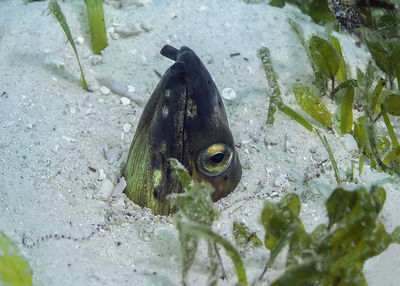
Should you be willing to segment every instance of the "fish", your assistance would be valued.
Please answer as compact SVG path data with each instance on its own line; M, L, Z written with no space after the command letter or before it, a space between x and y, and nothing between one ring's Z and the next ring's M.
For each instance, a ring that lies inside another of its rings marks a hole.
M167 160L171 157L180 161L196 181L209 181L215 189L211 195L212 199L216 201L226 196L235 189L242 175L242 169L240 161L229 126L225 108L217 87L209 72L194 51L184 45L179 49L166 44L159 53L175 62L165 72L145 105L130 147L126 163L123 169L123 175L126 181L124 192L130 200L142 207L150 208L154 215L167 215L176 211L167 198L169 194L182 192L182 186Z

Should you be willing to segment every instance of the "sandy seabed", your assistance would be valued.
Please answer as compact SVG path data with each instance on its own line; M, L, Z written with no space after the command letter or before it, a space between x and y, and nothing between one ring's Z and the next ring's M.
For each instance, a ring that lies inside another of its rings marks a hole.
M116 185L143 107L122 101L121 97L103 88L99 78L112 78L146 101L159 80L155 71L163 73L172 62L159 54L160 48L168 43L176 47L187 45L195 51L206 65L220 90L231 87L238 96L225 104L234 138L242 146L238 151L243 167L243 178L233 193L214 205L222 213L214 225L214 230L231 240L232 221L242 221L261 238L264 234L259 219L264 200L278 200L288 192L296 192L302 199L301 217L308 231L327 221L324 203L336 185L333 171L326 152L316 134L311 133L278 111L274 126L267 126L266 121L270 91L256 53L258 48L266 46L270 49L286 103L301 112L290 88L297 81L311 83L313 74L305 53L286 21L291 17L303 27L306 37L324 30L289 4L283 10L264 3L250 5L241 0L212 1L176 0L121 1L123 7L117 7L117 1L105 1L104 10L109 42L101 57L92 57L85 18L86 8L81 0L60 2L72 32L89 85L93 92L86 92L79 84L79 71L74 54L61 29L53 17L47 15L47 1L26 4L21 0L0 0L0 185L0 229L16 243L31 265L35 285L180 285L181 259L177 234L172 217L155 217L128 200L124 194L105 202L99 192L102 181L108 179ZM370 285L397 285L400 278L400 245L391 245L388 250L365 263L365 274ZM352 137L325 132L342 172L350 168L352 160L358 161L357 145ZM354 76L357 67L364 70L370 56L364 48L358 48L350 35L335 33L341 43L346 61ZM389 232L399 224L400 187L393 183L386 183L387 199L381 218ZM249 250L244 259L250 281L259 276L269 255L268 250ZM189 285L205 285L207 280L206 251L201 250L189 275ZM356 171L355 183L368 185L384 181L389 175L376 172L366 165L361 177ZM231 261L223 253L223 259L228 277L219 285L233 285L237 281ZM266 275L268 281L272 281L285 269L282 257ZM79 239L45 239L31 248L25 247L47 236L56 234ZM325 102L332 112L336 112L336 104Z

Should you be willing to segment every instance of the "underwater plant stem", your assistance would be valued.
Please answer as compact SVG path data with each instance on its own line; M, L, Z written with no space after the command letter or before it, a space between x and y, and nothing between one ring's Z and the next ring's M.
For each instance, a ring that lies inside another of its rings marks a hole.
M270 50L266 47L258 49L257 54L261 61L263 66L268 83L272 90L272 93L270 97L269 104L267 119L267 124L273 125L274 121L274 116L276 109L275 103L278 97L280 97L281 93L278 81L278 76L273 68L270 52Z
M276 244L275 248L271 250L270 256L266 265L258 280L261 281L266 272L273 264L275 260L279 254L282 250L285 245L286 245L288 241L289 233L287 232L285 232Z
M400 153L400 146L398 146L392 150L382 161L385 166L387 166L394 160L399 157Z
M361 176L364 164L365 156L366 155L362 154L361 155L359 159L359 175Z
M383 89L386 84L386 80L382 78L380 78L373 92L370 97L371 103L371 107L372 115L375 111L375 109L382 92Z
M333 166L335 176L337 184L341 184L341 180L340 177L339 172L336 161L333 155L333 153L327 140L325 136L322 137L322 136L319 131L320 130L315 129L319 137L328 153L330 159Z
M226 274L223 264L222 259L219 252L218 248L215 242L213 242L213 244L214 250L216 254L221 266L221 270L222 274L221 275L221 279L223 279L223 280L227 277Z
M100 54L103 49L107 47L108 43L104 20L104 15L103 11L102 0L85 0L87 8L88 19L89 23L90 33L92 45L92 49L94 54Z
M295 111L286 105L282 103L278 104L277 105L279 110L281 111L299 123L308 130L312 132L313 130L313 128L311 124L307 122L304 118Z
M234 265L239 282L242 286L247 286L247 278L243 263L237 250L225 239L219 235L215 233L209 228L202 225L186 225L182 227L184 233L200 237L204 237L208 239L212 239L216 243L220 244L225 250L229 257L231 258Z
M268 263L265 267L258 280L260 281L264 278L263 277L268 269L269 268L269 264Z
M327 90L328 84L325 77L319 69L312 58L310 49L308 44L304 36L304 33L301 27L293 20L289 18L288 21L299 42L301 43L307 55L314 73L315 81L316 85L320 91L321 95L325 95Z
M347 88L345 94L342 99L341 105L340 120L340 130L342 134L350 133L353 127L353 104L355 91L353 86Z
M395 148L399 146L399 143L396 135L394 131L393 127L391 123L388 115L383 105L381 105L381 113L383 117L384 121L385 124L392 142L393 147Z
M49 11L53 14L61 26L73 50L77 59L80 71L82 83L83 87L87 90L88 90L88 86L84 76L83 71L78 55L77 50L68 25L65 17L57 1L55 0L50 0L48 6Z
M311 132L314 128L303 118L299 114L289 107L283 103L281 96L280 88L278 82L278 76L275 71L273 67L270 52L270 50L266 47L258 49L257 54L261 61L265 72L268 83L272 89L272 93L270 97L269 104L267 120L267 124L274 124L274 114L277 108L284 113L302 125Z
M382 116L382 114L381 111L373 121L373 123L376 123Z

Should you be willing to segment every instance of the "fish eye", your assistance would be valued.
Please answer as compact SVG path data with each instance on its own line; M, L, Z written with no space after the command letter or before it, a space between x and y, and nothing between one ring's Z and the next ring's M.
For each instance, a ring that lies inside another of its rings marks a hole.
M225 171L232 163L233 153L232 148L222 143L218 143L211 145L207 148L201 152L197 159L197 167L200 172L206 175L211 176L215 176L219 175Z

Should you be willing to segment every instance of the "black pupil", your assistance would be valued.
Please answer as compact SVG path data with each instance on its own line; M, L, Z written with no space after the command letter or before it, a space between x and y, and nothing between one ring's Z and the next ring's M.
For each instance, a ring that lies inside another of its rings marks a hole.
M218 164L222 162L224 158L224 153L217 153L210 157L211 162L215 164Z

